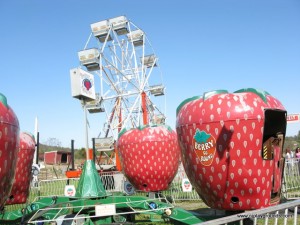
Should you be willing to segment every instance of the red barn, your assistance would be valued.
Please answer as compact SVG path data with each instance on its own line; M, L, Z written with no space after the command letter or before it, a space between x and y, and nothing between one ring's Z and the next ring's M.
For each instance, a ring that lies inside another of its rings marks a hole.
M68 164L71 162L71 152L61 151L51 151L49 152L45 152L44 155L44 163L50 165Z

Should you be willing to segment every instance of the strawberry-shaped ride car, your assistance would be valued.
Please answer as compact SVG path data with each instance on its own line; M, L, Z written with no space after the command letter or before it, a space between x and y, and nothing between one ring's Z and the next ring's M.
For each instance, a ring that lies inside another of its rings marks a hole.
M279 203L282 174L284 161L282 149L286 130L286 111L280 101L266 92L251 88L239 90L233 93L222 90L207 92L200 96L187 99L178 106L176 126L178 139L182 153L182 159L185 170L194 188L208 206L213 208L234 211L239 211L262 208Z
M0 167L0 208L2 208L5 202L8 198L12 187L14 178L16 165L18 149L19 137L19 122L17 117L14 112L7 103L7 99L4 95L0 93L0 162L1 160Z
M16 168L15 177L9 200L6 203L6 205L14 204L18 204L25 203L29 194L29 189L32 177L31 173L34 155L35 149L35 142L34 137L30 134L25 132L21 132L20 135L20 142L19 147L20 149L18 153L17 159L17 163Z
M122 167L125 175L134 187L138 190L150 192L155 192L165 190L167 189L175 176L179 165L179 158L180 152L177 139L176 132L172 130L169 126L163 125L159 125L151 126L147 125L136 128L121 131L118 139L117 146L120 153Z

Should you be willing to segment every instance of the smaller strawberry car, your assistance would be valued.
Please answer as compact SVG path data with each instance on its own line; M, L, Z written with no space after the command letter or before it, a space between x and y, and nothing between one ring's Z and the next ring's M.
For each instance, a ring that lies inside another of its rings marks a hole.
M35 142L34 137L30 134L25 132L21 132L20 135L20 139L19 150L17 158L17 163L16 168L15 177L9 200L6 203L6 205L27 203L26 202L27 198L29 194L29 189L32 177L31 171L32 169L33 160L35 149Z
M150 126L148 125L128 130L123 130L119 135L117 146L120 156L123 170L125 175L134 187L138 190L150 192L162 191L168 188L176 174L179 164L179 158L180 152L177 140L176 132L172 130L169 126L163 125Z
M267 92L251 88L247 88L231 93L224 90L219 90L205 93L201 96L197 96L184 101L177 107L177 119L176 128L182 155L182 159L185 170L194 188L208 206L212 208L236 211L256 209L278 204L280 199L281 182L284 162L283 153L283 146L286 129L286 110L280 101Z
M0 93L0 157L1 161L0 166L0 208L2 208L6 200L8 199L13 183L16 165L18 149L19 139L19 122L17 117L12 109L8 104L7 99L4 95Z

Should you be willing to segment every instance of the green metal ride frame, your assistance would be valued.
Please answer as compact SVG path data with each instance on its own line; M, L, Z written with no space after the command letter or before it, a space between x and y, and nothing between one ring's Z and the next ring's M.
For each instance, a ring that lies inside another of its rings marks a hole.
M129 222L134 222L134 215L139 214L159 215L162 221L175 221L180 224L194 224L203 222L206 219L197 217L190 212L172 205L165 198L157 198L153 199L139 196L135 196L113 195L106 193L100 178L96 170L95 166L91 160L87 160L84 166L83 172L80 178L75 197L66 197L60 196L44 197L31 203L25 208L10 212L3 211L0 215L0 225L17 224L51 224L52 221L57 221L79 219L84 220L83 225L94 225ZM106 208L111 210L106 210Z
M203 218L198 218L191 213L183 209L175 207L173 205L154 199L150 199L146 197L134 196L109 196L101 198L80 198L58 197L54 196L54 197L43 198L30 204L26 208L11 212L4 213L0 220L0 224L41 224L57 220L59 216L68 215L75 215L75 218L85 218L85 224L106 224L116 222L121 218L124 218L123 221L129 220L130 215L139 214L153 214L160 215L162 219L169 220L174 220L184 224L193 224L205 221ZM116 214L112 215L100 216L96 216L96 205L109 206L114 205L116 209ZM171 213L169 216L167 212Z

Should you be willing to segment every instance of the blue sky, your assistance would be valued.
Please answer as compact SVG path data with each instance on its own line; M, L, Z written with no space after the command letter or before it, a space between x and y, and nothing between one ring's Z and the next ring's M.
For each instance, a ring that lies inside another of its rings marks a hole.
M49 1L31 0L21 1L0 1L0 24L1 30L0 43L1 55L0 92L7 96L9 104L18 116L21 131L34 132L35 116L39 119L40 141L44 142L49 138L57 138L63 146L70 147L71 138L75 140L75 148L84 147L83 113L79 102L71 96L69 69L79 66L77 52L83 48L91 31L89 24L123 14L146 32L158 57L163 76L163 81L166 87L167 122L171 127L175 127L176 108L185 99L211 90L225 89L231 92L248 87L266 90L281 101L289 113L300 113L300 0L202 0L170 1L112 0L108 1L92 0L53 0ZM287 135L296 135L300 129L300 124L288 124ZM97 136L102 126L100 119L98 124L91 124L90 137Z

